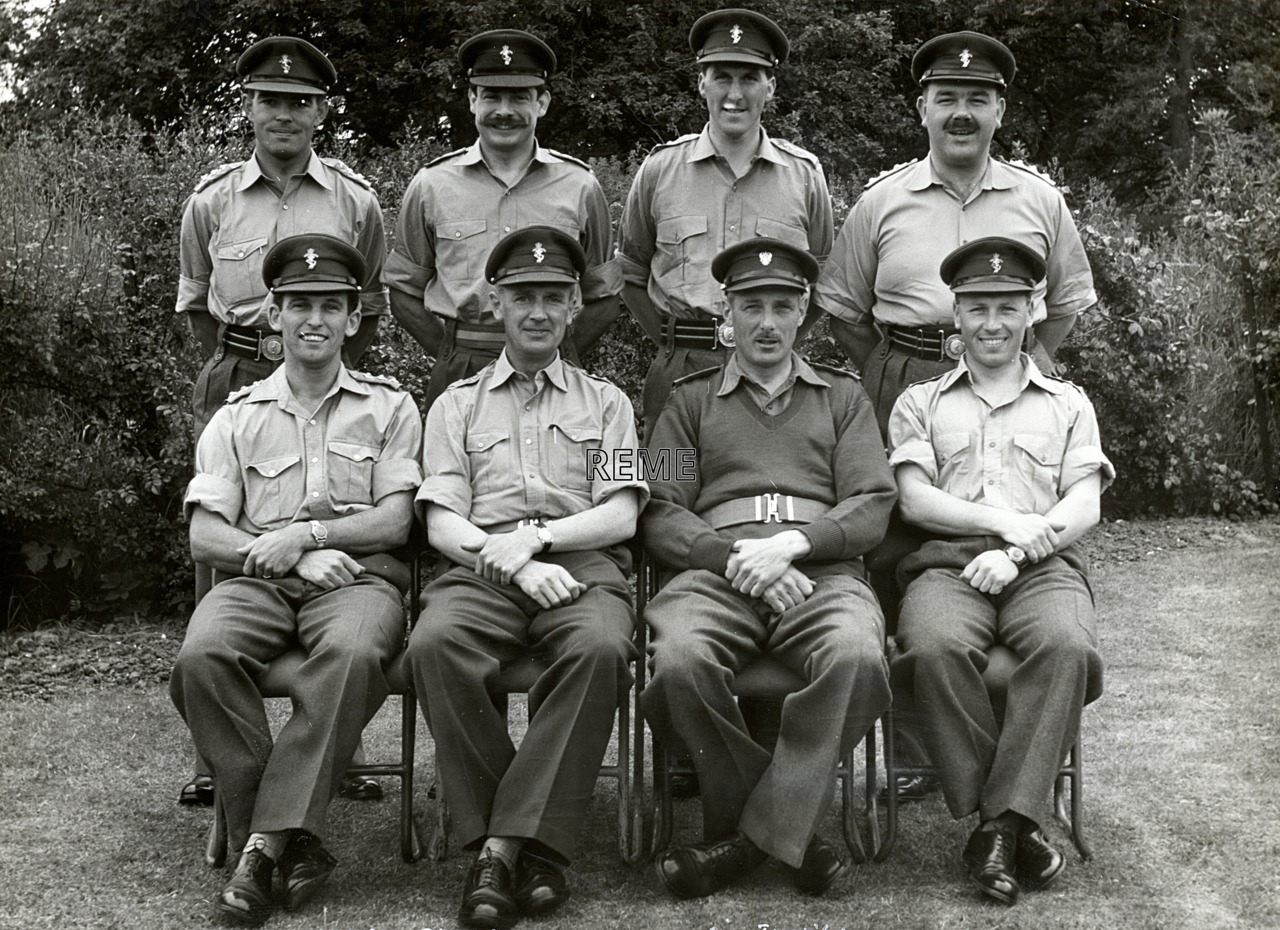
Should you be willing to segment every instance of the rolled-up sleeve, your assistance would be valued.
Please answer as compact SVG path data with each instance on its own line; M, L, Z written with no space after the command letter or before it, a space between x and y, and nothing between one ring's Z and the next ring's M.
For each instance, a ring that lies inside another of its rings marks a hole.
M176 313L196 312L207 312L212 266L208 248L210 239L207 211L196 196L192 195L188 200L184 209L181 225L179 249L180 272Z
M584 219L582 244L587 261L587 268L581 280L582 298L587 303L603 298L620 294L622 289L622 278L621 265L614 252L611 223L607 199L598 181L593 174L592 183L585 189L581 211Z
M870 220L871 211L863 197L856 202L835 240L815 287L814 301L824 310L843 321L853 324L862 323L870 317L875 298L874 287L877 272L878 258Z
M382 282L386 252L386 238L381 208L376 198L369 195L356 247L365 259L366 273L361 286L360 302L362 311L365 315L379 316L389 314L389 300L387 291Z
M196 474L189 484L184 497L184 516L189 521L194 508L199 507L221 516L231 525L236 525L243 511L245 497L239 461L234 435L234 425L230 408L224 407L217 411L199 439L196 454Z
M411 490L416 491L422 483L422 470L420 460L422 444L422 420L416 404L410 395L403 394L390 421L380 455L373 468L373 497L375 504L390 494Z
M647 288L651 272L651 264L656 245L656 233L651 214L652 194L650 176L654 170L651 161L647 160L638 170L629 193L619 225L619 237L618 254L621 275L626 283Z
M1054 228L1054 241L1047 258L1045 303L1047 316L1051 318L1066 316L1081 312L1098 302L1091 269L1079 232L1068 207L1060 195L1057 199L1058 211Z
M936 484L939 474L934 450L925 419L925 412L920 402L920 397L908 389L897 400L891 413L888 430L890 454L889 461L891 469L903 464L913 464L919 466L927 475L930 481Z
M408 183L398 215L395 244L383 267L382 280L388 287L421 299L427 286L436 275L434 229L426 222L428 193L425 189L425 183L421 172Z
M423 480L415 499L418 516L425 521L427 506L433 503L446 508L469 520L472 502L472 487L470 462L466 447L467 428L465 420L455 398L447 391L431 407L428 413L422 447Z
M1058 491L1060 496L1065 494L1072 485L1097 471L1101 471L1102 481L1100 490L1105 490L1115 479L1115 468L1103 451L1095 412L1091 403L1081 395L1082 405L1075 415L1070 431L1063 459Z
M601 470L591 479L591 494L593 506L598 506L619 490L633 487L638 493L638 507L642 511L650 497L650 489L641 472L638 442L633 406L625 394L616 389L610 392L613 397L604 409L605 419L602 430L601 449L610 454L610 460L617 462L614 453L619 450L628 450L633 453L632 460L636 465L635 469L610 468Z

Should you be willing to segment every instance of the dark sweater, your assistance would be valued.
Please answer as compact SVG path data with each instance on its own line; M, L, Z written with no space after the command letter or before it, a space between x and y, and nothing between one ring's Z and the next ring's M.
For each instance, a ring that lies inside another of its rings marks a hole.
M741 538L765 538L785 530L800 530L812 544L812 553L795 567L812 577L837 572L864 575L860 557L882 540L897 493L870 401L855 377L834 368L815 368L828 387L797 380L789 407L776 417L764 414L741 383L725 397L716 396L723 380L724 368L697 375L677 384L656 425L649 447L654 456L666 448L677 462L680 448L697 450L694 481L677 481L676 475L651 477L652 498L642 516L645 546L666 566L679 570L698 568L724 575L733 542ZM827 503L831 510L812 523L748 523L715 531L699 515L719 503L765 493L780 493Z

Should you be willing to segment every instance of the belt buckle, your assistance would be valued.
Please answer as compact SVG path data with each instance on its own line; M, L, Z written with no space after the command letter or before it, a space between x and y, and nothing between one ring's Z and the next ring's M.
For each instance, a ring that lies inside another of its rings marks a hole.
M258 359L265 358L274 362L279 361L284 357L283 341L280 335L273 333L269 335L260 335L258 346Z
M724 319L715 329L715 336L719 344L727 348L734 348L736 344L736 338L732 324L728 319Z
M757 521L766 524L772 522L783 523L779 508L782 495L779 491L774 493L763 493L756 498L756 511Z
M965 353L965 345L961 335L956 332L947 336L943 343L943 354L948 358L952 360L959 360Z

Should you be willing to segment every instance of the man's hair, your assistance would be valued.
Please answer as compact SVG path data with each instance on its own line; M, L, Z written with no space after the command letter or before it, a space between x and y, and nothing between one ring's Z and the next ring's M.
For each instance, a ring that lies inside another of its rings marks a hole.
M766 78L770 78L774 77L775 68L762 64L757 65L744 62L726 61L713 61L700 64L698 67L698 73L705 76L709 70L721 67L738 67L747 69L763 71Z
M343 293L347 298L347 310L348 314L355 311L359 306L360 296L358 292L352 291L343 291L335 293ZM272 301L279 304L282 310L289 297L295 294L304 293L327 293L325 292L304 292L288 291L281 294L272 293Z

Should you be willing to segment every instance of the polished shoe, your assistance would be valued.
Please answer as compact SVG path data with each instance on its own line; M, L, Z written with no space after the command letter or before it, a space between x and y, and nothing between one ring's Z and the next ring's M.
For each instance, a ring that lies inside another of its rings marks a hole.
M699 780L696 771L676 772L669 775L669 780L671 797L676 800L681 800L700 796L701 792Z
M214 784L212 776L196 774L181 790L178 800L179 805L188 806L212 806L214 802Z
M1042 890L1055 881L1065 866L1065 859L1061 852L1050 843L1041 829L1037 828L1031 831L1019 832L1017 839L1017 849L1015 877L1024 889L1030 891Z
M938 779L932 775L919 774L915 775L898 775L895 779L897 790L897 801L899 805L923 800L939 789ZM888 802L888 786L884 785L878 792L877 799L879 803L884 804Z
M990 822L981 825L972 833L966 845L963 856L970 880L985 894L1008 905L1016 904L1020 891L1019 881L1014 877L1018 836L1015 828Z
M766 860L768 855L757 847L742 832L737 832L723 840L670 848L657 857L656 866L659 876L669 891L681 898L705 897L713 894L741 878Z
M518 858L513 896L520 913L529 916L546 913L558 907L571 896L571 890L563 870L560 866L544 858L533 855L522 849Z
M372 776L353 776L345 779L340 788L339 795L344 798L355 800L380 800L385 796L379 780Z
M462 906L459 911L459 919L464 925L492 930L506 930L518 921L519 911L513 896L509 869L498 857L483 851L471 867L464 890Z
M283 889L285 907L290 910L298 909L313 897L323 886L337 865L337 861L313 836L304 833L295 837L286 848L279 863Z
M838 878L848 869L849 865L841 856L837 849L816 833L810 841L806 849L800 867L788 867L795 889L803 895L822 896Z
M245 925L257 926L265 922L270 916L276 905L272 882L275 862L259 849L252 849L243 855L231 879L214 900L220 913L234 922Z

